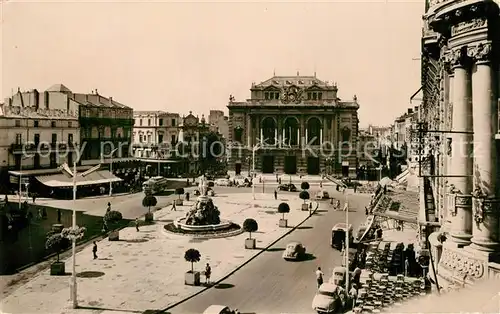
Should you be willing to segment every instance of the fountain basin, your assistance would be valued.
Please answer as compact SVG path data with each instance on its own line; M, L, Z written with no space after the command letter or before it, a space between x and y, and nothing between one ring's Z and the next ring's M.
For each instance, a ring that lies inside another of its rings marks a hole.
M185 224L186 218L182 217L177 219L174 222L175 227L182 230L192 232L197 232L220 231L228 229L234 224L230 221L226 220L221 220L221 224L209 225L191 225Z

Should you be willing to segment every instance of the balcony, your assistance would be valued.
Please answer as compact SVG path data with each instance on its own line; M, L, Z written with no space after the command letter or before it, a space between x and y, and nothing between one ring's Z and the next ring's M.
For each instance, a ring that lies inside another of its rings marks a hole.
M34 154L36 153L41 154L45 154L53 152L59 152L74 151L77 149L73 143L42 143L34 144L36 143L17 144L13 143L15 144L11 144L10 151L13 155L26 154Z

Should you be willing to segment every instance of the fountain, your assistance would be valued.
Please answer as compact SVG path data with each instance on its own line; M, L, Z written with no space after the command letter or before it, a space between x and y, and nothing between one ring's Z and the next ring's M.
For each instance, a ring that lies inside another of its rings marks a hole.
M217 235L224 236L230 236L238 234L242 232L242 229L236 224L228 220L224 220L220 219L220 212L212 199L208 195L208 183L205 176L200 177L199 187L200 195L191 209L187 212L185 217L178 218L173 224L166 225L165 228L168 232L181 233L189 235L208 235L216 237Z

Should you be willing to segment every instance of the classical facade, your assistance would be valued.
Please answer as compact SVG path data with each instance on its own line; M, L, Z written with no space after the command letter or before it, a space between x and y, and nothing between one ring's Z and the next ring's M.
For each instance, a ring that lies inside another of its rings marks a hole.
M498 158L497 141L500 137L498 119L499 87L499 42L500 28L499 1L428 0L426 4L422 42L422 82L423 94L422 117L427 138L428 158L435 160L435 169L427 170L424 177L431 184L437 215L441 224L441 231L448 233L447 240L442 244L436 241L435 235L430 237L436 257L438 275L448 282L456 281L469 283L486 276L489 270L499 268L499 264L489 262L498 261L499 245L499 220L500 206L498 176Z
M252 151L256 149L255 160L255 169L264 173L319 174L328 168L339 174L355 177L357 167L358 103L355 95L352 101L342 101L337 95L337 85L320 80L315 76L300 76L297 72L297 76L275 76L258 84L251 84L251 98L244 102L237 102L232 95L228 104L229 112L229 169L239 173L252 157Z
M55 168L63 162L71 162L77 158L78 151L77 147L80 141L79 120L78 122L79 103L64 94L58 93L57 89L61 87L56 85L43 92L35 90L23 92L19 91L11 97L7 98L0 108L0 126L2 130L0 137L0 166L4 169L13 170Z
M134 111L134 117L133 144L134 156L141 158L164 158L169 156L172 147L177 143L179 133L180 117L178 113L170 113L162 111Z

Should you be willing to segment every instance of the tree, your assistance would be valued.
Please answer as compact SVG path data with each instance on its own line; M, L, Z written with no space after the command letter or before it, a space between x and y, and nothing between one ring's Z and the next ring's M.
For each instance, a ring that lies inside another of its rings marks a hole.
M69 240L62 235L62 233L49 233L46 240L45 247L48 250L54 250L57 255L57 262L61 261L60 260L60 253L63 249L69 245Z
M309 192L305 190L304 190L300 192L299 197L300 199L304 200L304 205L307 199L308 200L310 197Z
M201 255L199 251L195 249L191 248L192 249L188 249L185 253L184 258L186 261L191 263L191 272L194 273L194 263L200 261Z
M178 188L175 190L175 194L179 196L179 199L181 199L181 195L183 195L185 193L184 188Z
M142 206L144 207L148 207L148 213L150 213L150 208L156 206L157 204L157 200L154 196L150 195L146 195L142 201Z
M216 132L211 132L211 131L203 135L201 145L201 150L202 154L201 159L201 164L202 168L205 172L208 170L213 171L217 168L218 160L224 154L221 135Z
M304 190L308 190L310 187L309 183L304 181L304 182L301 183L301 189Z
M278 212L281 213L282 213L282 219L284 219L284 217L285 213L289 213L290 212L290 208L288 204L283 202L284 203L280 203L278 207Z
M251 239L251 234L252 232L256 232L258 229L258 224L255 219L250 218L248 218L244 221L243 226L244 231L249 232L249 239Z

